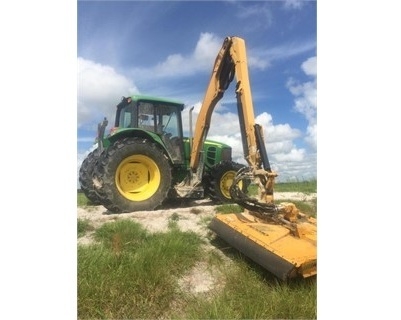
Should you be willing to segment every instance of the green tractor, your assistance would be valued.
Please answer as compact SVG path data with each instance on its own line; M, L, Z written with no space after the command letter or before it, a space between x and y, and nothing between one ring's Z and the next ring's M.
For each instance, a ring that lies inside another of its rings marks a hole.
M121 102L117 106L114 126L108 135L104 135L107 124L107 118L98 127L97 148L86 157L81 166L79 173L79 181L83 192L93 204L101 204L113 213L117 213L147 210L153 210L159 207L168 199L174 199L181 198L174 187L184 180L188 176L191 150L191 137L184 137L183 133L181 113L184 107L183 103L172 100L140 95L134 95L127 98L123 97ZM185 195L185 198L200 199L207 197L219 203L231 202L230 188L236 173L243 165L232 161L232 148L224 143L206 140L203 149L203 172L200 186ZM245 191L246 187L244 182L240 187Z

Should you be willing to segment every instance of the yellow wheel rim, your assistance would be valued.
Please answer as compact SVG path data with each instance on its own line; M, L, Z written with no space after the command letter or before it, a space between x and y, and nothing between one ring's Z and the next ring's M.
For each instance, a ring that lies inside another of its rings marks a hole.
M231 199L230 191L229 191L231 186L233 183L236 173L235 171L227 171L221 178L219 186L220 190L224 197ZM239 181L238 186L242 191L242 181Z
M142 155L132 155L123 160L119 165L116 171L115 178L115 182L118 190L124 197L132 201L142 201L148 199L155 194L159 187L161 180L161 176L159 168L155 162L149 157Z

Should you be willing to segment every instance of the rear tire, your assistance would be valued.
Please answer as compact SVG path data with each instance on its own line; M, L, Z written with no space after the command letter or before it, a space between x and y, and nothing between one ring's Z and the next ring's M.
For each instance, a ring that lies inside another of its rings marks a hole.
M79 181L81 189L90 202L94 205L99 205L102 203L96 193L93 185L92 176L96 162L99 157L99 153L97 149L88 154L88 155L84 160L81 165L79 172Z
M237 171L246 166L235 162L230 161L223 161L212 167L208 176L208 181L206 184L207 192L210 198L215 201L219 203L233 203L230 193L230 188L232 184ZM247 192L247 188L249 183L244 181L240 181L239 184L240 189L245 193Z
M168 159L162 150L154 143L148 139L138 138L124 138L109 146L102 154L94 171L93 178L95 189L104 206L112 212L116 213L153 210L160 206L166 198L172 182L171 167Z

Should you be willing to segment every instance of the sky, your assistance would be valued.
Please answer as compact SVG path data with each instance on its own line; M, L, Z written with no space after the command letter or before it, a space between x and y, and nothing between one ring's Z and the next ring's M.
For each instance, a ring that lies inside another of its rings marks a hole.
M188 109L194 106L194 118L198 114L216 56L226 36L239 36L246 42L251 87L256 120L264 128L266 148L272 167L278 174L277 181L303 181L317 178L317 8L315 1L288 0L284 1L78 1L77 12L77 77L78 81L77 100L77 169L93 146L97 125L105 116L113 123L115 107L122 97L137 93L174 99L186 104L183 112L184 134L189 132ZM233 149L233 160L245 164L235 100L235 82L233 82L214 111L208 138L229 144Z

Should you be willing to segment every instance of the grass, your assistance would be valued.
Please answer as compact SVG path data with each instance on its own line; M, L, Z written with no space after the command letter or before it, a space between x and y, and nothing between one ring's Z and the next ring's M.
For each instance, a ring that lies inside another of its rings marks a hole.
M274 192L298 192L308 194L317 192L317 180L312 180L310 181L294 182L276 183L274 186ZM248 194L251 195L257 195L258 191L258 187L256 185L252 184L248 187Z
M276 183L274 187L274 191L277 192L301 192L306 194L315 193L317 192L317 180L312 180L310 181L294 182Z
M201 257L201 238L195 234L188 232L182 232L175 228L166 233L150 234L138 224L129 220L120 220L115 222L107 223L95 231L95 237L99 244L87 246L78 246L78 315L79 319L100 318L115 319L158 318L163 315L177 296L177 278L196 263Z
M239 256L234 258L234 264L229 268L221 267L222 274L221 277L224 281L224 289L214 294L213 298L207 297L190 297L186 305L185 312L180 314L174 314L172 318L179 319L287 319L317 319L317 299L316 278L288 283L278 281L259 267ZM219 266L225 266L221 262Z
M93 227L88 219L78 219L77 230L78 237L82 237L83 235L89 231L95 230L94 229L94 227Z
M90 206L91 204L90 200L88 199L82 191L78 190L77 193L77 206L79 207L83 207Z
M139 224L130 220L121 219L104 224L95 231L89 220L77 219L78 238L91 231L96 242L90 245L78 245L78 319L154 319L158 318L177 319L317 319L317 294L316 277L286 282L281 281L218 238L212 239L211 244L218 250L204 250L204 241L195 233L181 231L178 226L179 214L173 212L168 221L168 231L163 233L150 233ZM214 276L214 288L206 293L196 294L182 289L179 282L195 266L205 266L206 271ZM276 184L275 192L316 192L316 182L288 183ZM316 216L316 201L289 201L295 204L302 212ZM241 212L242 208L235 204L216 206L218 212ZM86 207L91 205L82 193L78 193L77 205ZM205 218L200 223L207 226L210 218ZM200 214L196 210L192 214Z
M216 211L220 213L240 213L244 211L244 209L238 205L236 204L224 204L222 205L216 206Z
M315 279L310 279L286 283L278 280L269 273L231 248L223 250L231 262L227 265L226 258L214 251L205 251L202 247L203 242L198 235L191 232L183 232L174 226L164 233L150 233L137 223L130 220L123 219L105 224L95 231L96 244L78 246L78 319L154 319L158 318L181 319L316 319L317 292ZM196 295L182 290L178 282L192 267L203 263L214 274L216 289L207 294ZM224 246L221 240L217 239L218 246Z

